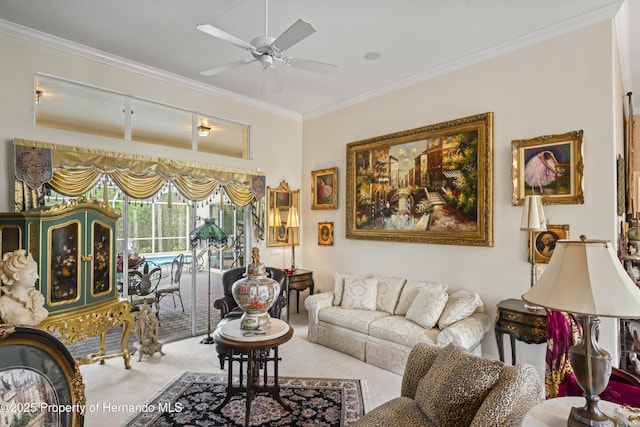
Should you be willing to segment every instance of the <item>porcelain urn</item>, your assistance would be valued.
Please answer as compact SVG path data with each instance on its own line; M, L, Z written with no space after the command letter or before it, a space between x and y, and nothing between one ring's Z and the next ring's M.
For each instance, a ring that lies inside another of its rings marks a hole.
M252 263L247 266L244 277L236 281L233 285L231 291L235 300L244 312L241 318L240 328L243 330L260 331L266 331L270 329L271 325L271 319L268 311L274 303L280 292L280 283L275 280L268 277L265 265L260 263L258 248L252 248Z

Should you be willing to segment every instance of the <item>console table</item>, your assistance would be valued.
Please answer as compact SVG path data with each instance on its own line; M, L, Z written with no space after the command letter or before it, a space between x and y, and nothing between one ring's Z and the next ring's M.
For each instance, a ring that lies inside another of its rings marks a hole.
M504 363L504 347L503 336L506 332L510 337L512 364L516 364L516 350L515 341L518 340L530 344L538 344L545 343L547 339L547 316L545 310L531 310L525 307L524 301L517 299L507 299L497 304L497 314L494 327L500 360Z
M287 299L287 322L289 321L290 313L290 293L295 290L296 294L296 312L299 313L299 298L300 292L310 288L310 295L313 295L314 291L313 271L307 270L299 269L288 274L286 279Z
M128 348L128 338L133 326L133 318L131 312L131 305L128 300L120 299L113 302L80 311L72 314L61 316L54 316L44 320L38 327L54 335L65 345L71 344L95 336L100 336L100 348L98 352L75 358L77 365L99 362L103 364L104 360L117 357L123 357L125 369L130 369L130 354ZM122 325L123 330L120 342L121 353L106 354L106 331Z
M264 335L254 335L240 329L240 320L236 319L225 323L214 331L213 336L214 342L226 348L229 353L228 382L226 389L226 397L212 412L219 413L232 397L239 394L246 394L246 401L245 426L249 426L251 403L256 394L262 392L270 394L281 406L290 411L293 410L280 398L280 391L278 371L278 346L283 344L290 340L293 335L293 328L287 323L279 319L272 318L271 330ZM240 376L239 385L233 385L233 373L234 351L240 354ZM273 362L273 384L269 386L267 372L268 362ZM247 372L246 383L243 384L242 367L246 353ZM262 384L260 384L260 369L264 369L262 377ZM269 355L273 349L274 356Z

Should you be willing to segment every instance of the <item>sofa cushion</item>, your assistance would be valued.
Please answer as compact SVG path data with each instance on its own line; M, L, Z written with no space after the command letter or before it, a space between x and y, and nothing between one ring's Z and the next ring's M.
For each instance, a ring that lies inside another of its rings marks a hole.
M359 332L364 334L368 334L370 323L378 319L390 316L386 312L355 309L346 309L335 306L322 308L317 316L319 320L330 324L342 327Z
M342 308L368 310L372 311L376 310L377 298L377 291L378 281L373 278L365 278L345 277L344 282L344 288L341 306Z
M421 289L427 289L447 291L447 284L437 284L424 282L420 282L415 280L407 280L402 289L394 314L404 316L407 312L412 303Z
M367 278L371 276L366 275L362 275L342 273L334 273L334 298L333 305L340 306L342 302L343 293L344 289L344 280L346 277L363 278Z
M393 314L405 281L405 278L393 277L373 276L378 280L377 301L376 309L382 311Z
M424 342L434 344L439 332L438 328L426 329L402 316L387 316L372 321L369 326L368 334L373 337L410 347L414 347L418 342Z
M425 328L430 329L436 325L448 300L448 294L443 291L435 291L428 289L421 289L413 302L407 312L406 318Z
M481 299L477 293L471 293L465 290L461 290L450 293L447 303L442 313L438 322L438 325L441 330L458 321L466 318L472 314L481 303Z
M441 350L433 363L432 367L419 382L415 398L425 415L442 427L458 427L469 426L479 408L497 381L504 366L502 362L474 356L458 346L451 344Z

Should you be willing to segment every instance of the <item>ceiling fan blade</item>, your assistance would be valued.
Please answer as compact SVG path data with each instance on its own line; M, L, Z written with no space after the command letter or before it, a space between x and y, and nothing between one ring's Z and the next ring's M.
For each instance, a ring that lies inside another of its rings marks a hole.
M326 74L338 73L338 66L334 65L306 59L298 58L286 58L285 63L289 66L309 71Z
M220 29L209 24L201 24L196 26L195 28L204 33L224 41L228 42L248 51L253 51L255 48L250 44Z
M266 94L273 94L278 93L281 89L281 85L280 81L279 76L275 68L269 69L265 68L262 72L260 86L260 96L262 97Z
M271 44L281 51L284 51L302 40L315 32L317 30L310 23L301 19L299 19L279 36Z
M206 76L211 76L233 69L249 64L256 61L255 59L253 60L245 59L247 60L242 60L222 65L206 70L200 72L201 75Z

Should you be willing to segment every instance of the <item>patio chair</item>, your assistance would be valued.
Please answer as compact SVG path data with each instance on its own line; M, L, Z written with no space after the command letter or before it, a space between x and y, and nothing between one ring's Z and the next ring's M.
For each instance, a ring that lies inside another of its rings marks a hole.
M195 261L190 264L189 268L189 272L193 274L193 267L195 263L195 265L196 271L201 272L205 270L205 258L208 252L208 249L201 249L196 256Z
M166 296L171 295L173 299L174 308L177 308L176 301L176 295L179 299L184 313L184 307L181 295L181 275L184 265L184 254L180 254L174 258L171 265L170 282L168 283L160 283L157 287L156 292L156 296L158 307L158 313L159 311L159 305L161 300Z
M142 270L130 270L128 274L129 276L129 294L132 310L139 310L139 306L146 302L150 306L156 305L156 312L159 309L157 300L156 291L162 277L162 271L160 267L151 261L146 261L143 265Z

